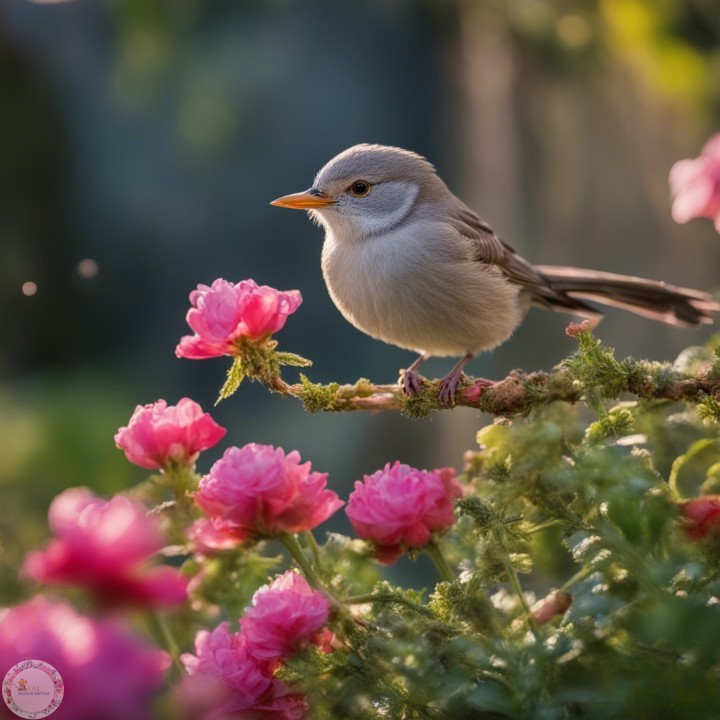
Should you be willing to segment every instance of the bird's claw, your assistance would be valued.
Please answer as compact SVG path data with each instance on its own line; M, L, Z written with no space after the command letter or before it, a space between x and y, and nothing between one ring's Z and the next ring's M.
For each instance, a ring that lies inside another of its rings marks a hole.
M407 369L401 376L400 383L403 394L408 397L414 397L420 394L422 389L422 384L423 378L418 373L411 369Z
M462 372L461 374L451 373L443 378L440 385L439 398L441 404L446 406L451 407L455 404L455 396Z

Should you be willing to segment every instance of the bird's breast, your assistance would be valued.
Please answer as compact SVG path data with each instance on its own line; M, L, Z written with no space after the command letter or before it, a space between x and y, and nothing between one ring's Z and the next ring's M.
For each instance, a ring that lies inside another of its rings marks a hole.
M425 227L413 233L405 229L351 243L337 241L329 229L327 233L322 255L323 274L332 299L345 318L358 329L373 337L404 348L436 356L461 355L467 352L475 353L497 346L509 337L524 315L526 309L519 299L519 288L508 282L497 267L473 261L469 248L453 236L443 236L442 230Z

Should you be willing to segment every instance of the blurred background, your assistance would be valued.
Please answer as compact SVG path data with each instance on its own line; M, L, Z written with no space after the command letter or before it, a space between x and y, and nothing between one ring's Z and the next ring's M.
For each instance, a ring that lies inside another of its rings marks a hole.
M363 336L344 321L327 296L320 270L321 232L301 214L269 207L270 199L308 187L318 169L341 149L361 141L400 145L429 157L451 188L532 262L595 267L710 290L719 288L720 241L709 220L678 227L670 219L667 173L676 160L697 155L708 136L720 128L720 6L716 0L370 0L359 3L313 0L75 0L64 2L0 1L0 603L15 601L26 591L15 575L24 552L47 537L46 506L61 489L85 484L106 495L129 488L146 476L114 447L113 436L138 404L191 397L210 410L229 364L223 359L197 363L175 359L174 346L187 331L188 294L198 283L249 278L282 289L299 288L305 301L279 336L280 348L313 358L312 381L394 380L414 356ZM421 467L456 466L488 418L463 408L420 423L392 415L306 415L299 404L249 384L211 412L230 431L225 443L200 457L199 468L204 473L226 447L254 441L298 450L318 470L330 472L330 486L346 498L353 481L395 459ZM570 317L534 310L509 343L472 363L471 374L500 378L516 367L548 370L574 349L563 331ZM619 354L670 361L687 345L702 343L713 330L679 331L612 310L598 332ZM428 363L428 375L440 376L451 366L448 360ZM347 531L343 516L327 526ZM417 572L409 563L398 572Z

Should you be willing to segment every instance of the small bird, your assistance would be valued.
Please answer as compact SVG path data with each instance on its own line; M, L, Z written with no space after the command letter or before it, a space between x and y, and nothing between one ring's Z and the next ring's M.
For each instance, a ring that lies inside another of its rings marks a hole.
M459 200L439 177L431 163L418 154L401 148L372 144L358 144L340 153L321 168L309 190L277 198L271 205L304 210L326 231L321 261L324 278L335 305L352 325L374 338L419 353L418 359L401 375L400 384L405 395L419 394L423 383L416 370L428 357L462 356L441 382L439 394L442 404L452 405L465 365L479 353L506 342L532 305L566 312L598 322L602 314L585 300L622 308L669 325L690 326L713 322L711 314L720 312L720 304L707 293L640 278L580 268L530 264L494 232L491 226Z

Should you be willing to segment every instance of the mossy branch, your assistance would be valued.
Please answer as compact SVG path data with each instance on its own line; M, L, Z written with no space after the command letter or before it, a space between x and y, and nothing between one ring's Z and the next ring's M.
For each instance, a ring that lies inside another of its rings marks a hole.
M609 392L606 378L580 377L566 366L550 373L515 370L503 379L492 383L482 379L469 378L456 394L455 406L468 407L497 416L515 416L528 414L537 407L559 401L574 403L584 400L593 406L601 399L614 399L626 393L645 400L689 401L702 404L704 417L717 417L711 410L717 406L720 419L720 379L709 377L704 371L695 376L685 376L673 372L669 366L644 361L624 360L622 364L623 379ZM309 412L399 411L407 416L417 418L427 417L432 411L451 409L440 403L438 396L440 380L429 382L418 397L405 397L397 384L374 384L366 379L359 379L356 383L343 385L332 383L325 385L313 383L303 376L300 384L286 385L283 394L300 398Z
M454 406L468 407L497 416L528 415L533 409L558 401L573 403L583 401L602 414L604 400L614 400L625 394L644 400L684 401L698 403L702 418L720 420L720 356L704 348L693 348L703 355L702 360L684 368L674 364L632 359L617 360L613 348L607 347L584 326L571 325L567 332L578 341L578 350L565 360L553 372L514 370L497 382L467 377L457 391ZM244 375L263 383L274 392L299 398L309 412L398 411L411 418L426 418L432 411L450 409L439 401L440 380L425 380L420 394L411 398L404 395L398 384L375 384L364 377L351 384L317 384L301 374L299 383L289 384L280 378L280 364L309 364L310 361L288 362L289 354L273 352L254 362L255 368L249 368L246 358L236 359L235 364L242 364Z

